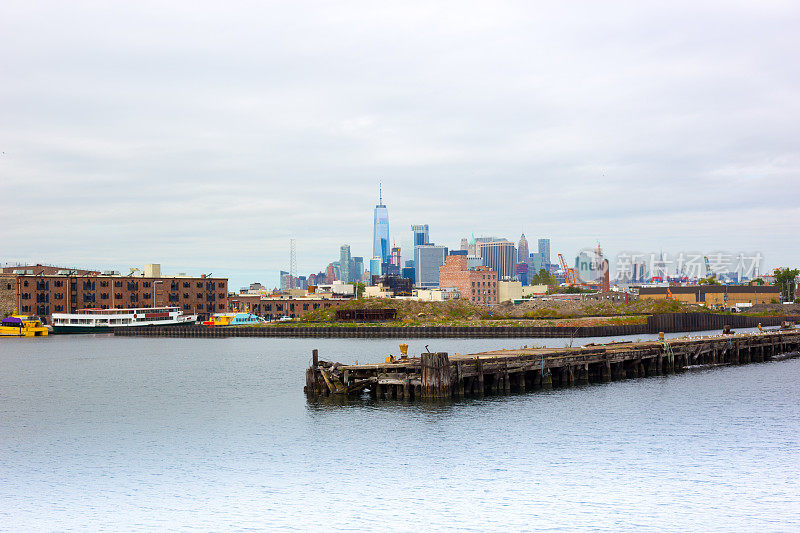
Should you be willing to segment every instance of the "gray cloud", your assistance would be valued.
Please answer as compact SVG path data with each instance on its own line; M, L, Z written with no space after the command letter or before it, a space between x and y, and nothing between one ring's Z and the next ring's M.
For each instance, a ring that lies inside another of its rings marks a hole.
M555 4L520 2L496 3L239 3L213 4L4 2L0 13L0 182L3 259L125 266L158 261L175 271L230 273L234 285L257 279L274 283L288 261L288 238L297 237L299 266L303 272L320 270L337 255L339 243L351 243L354 255L370 255L372 212L379 178L383 180L393 239L407 248L411 223L430 223L432 239L454 247L468 233L553 238L553 248L569 255L599 239L608 250L762 250L771 266L800 262L794 243L798 221L800 115L797 29L800 10L792 2L620 3Z

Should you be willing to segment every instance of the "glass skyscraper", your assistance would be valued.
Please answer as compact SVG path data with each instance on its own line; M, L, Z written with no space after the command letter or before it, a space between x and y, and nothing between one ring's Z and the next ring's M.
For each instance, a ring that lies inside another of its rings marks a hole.
M382 190L379 191L379 202L374 211L374 229L373 252L373 257L377 257L381 259L381 263L390 263L389 225L387 208L382 201Z
M416 246L430 244L429 237L429 227L426 223L425 225L412 225L411 229L413 234L413 245Z
M340 248L340 270L341 280L346 282L350 282L352 281L350 272L351 254L349 245L342 245Z
M538 241L538 253L541 254L541 260L543 264L542 268L543 268L549 271L551 263L550 246L550 238L539 238Z

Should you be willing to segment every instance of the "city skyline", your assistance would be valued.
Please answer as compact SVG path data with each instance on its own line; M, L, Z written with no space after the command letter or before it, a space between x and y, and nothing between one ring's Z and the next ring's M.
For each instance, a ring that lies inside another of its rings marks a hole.
M792 53L800 44L795 24L800 9L792 4L718 6L697 4L547 6L459 6L458 18L445 6L418 4L395 6L252 7L248 18L227 7L194 10L178 3L160 9L161 31L153 30L151 13L135 3L100 9L53 2L34 5L6 2L0 10L4 49L0 72L0 215L4 262L44 262L116 269L156 261L172 272L224 273L238 284L258 280L277 285L280 270L287 270L287 240L296 237L299 272L318 271L345 242L368 263L373 242L368 229L379 179L391 212L394 244L411 251L409 226L429 223L433 241L454 248L469 233L502 235L515 242L520 234L551 237L554 252L574 253L600 239L609 258L625 251L700 251L762 252L766 268L800 264L800 252L792 246L800 216L800 165L794 140L800 136L800 112L794 98L800 87Z

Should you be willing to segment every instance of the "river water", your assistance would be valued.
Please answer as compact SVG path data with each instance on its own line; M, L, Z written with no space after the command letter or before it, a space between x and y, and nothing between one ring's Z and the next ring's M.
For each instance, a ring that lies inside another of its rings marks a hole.
M324 360L375 362L397 349L397 340L325 339L176 339L126 338L101 335L2 340L0 344L0 530L86 530L360 530L743 531L800 531L800 359L720 368L567 389L430 404L359 400L342 404L308 401L301 390L313 347ZM429 345L431 350L463 353L528 344L562 346L564 339L435 339L409 341L412 355Z

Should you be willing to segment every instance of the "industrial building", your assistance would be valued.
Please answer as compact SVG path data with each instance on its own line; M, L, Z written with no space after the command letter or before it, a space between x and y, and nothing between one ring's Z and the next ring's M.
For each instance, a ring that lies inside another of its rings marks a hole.
M92 273L81 273L68 269L56 269L54 274L29 274L28 271L40 272L40 265L15 268L26 274L7 274L3 276L4 289L0 296L13 301L3 303L3 308L13 305L20 314L37 315L48 323L53 313L69 313L85 308L113 309L172 306L181 308L184 312L207 317L214 313L226 311L228 306L228 278L177 276L161 276L159 265L148 265L142 275L99 274L94 271L83 271Z
M439 283L441 287L454 288L458 290L461 298L479 304L492 305L497 303L497 291L498 273L485 266L468 267L467 256L463 255L448 255L446 264L439 267Z

